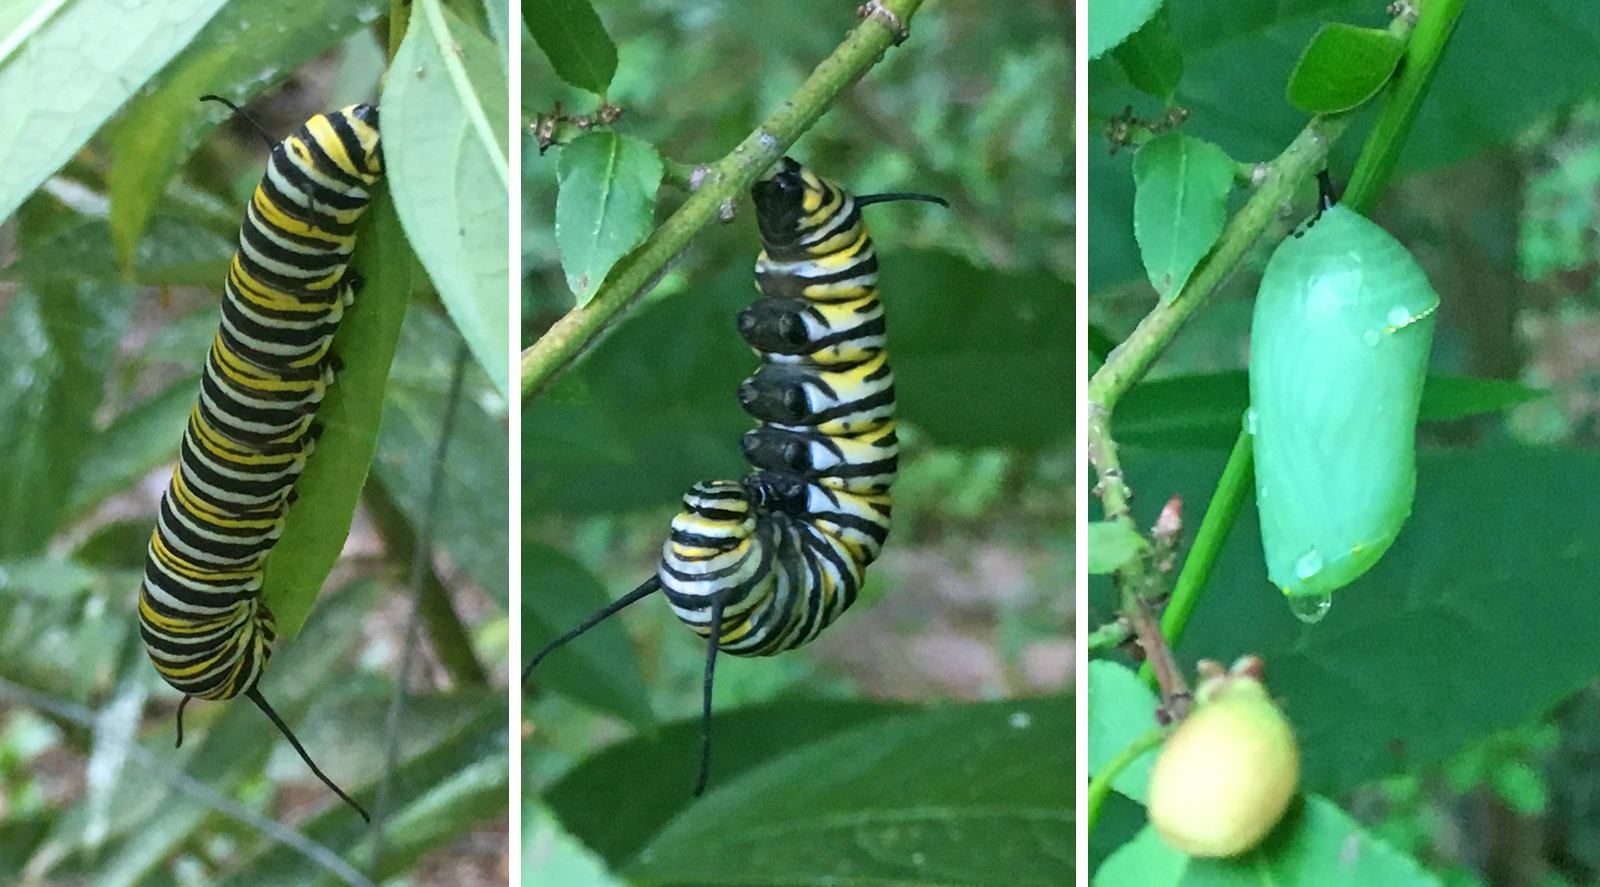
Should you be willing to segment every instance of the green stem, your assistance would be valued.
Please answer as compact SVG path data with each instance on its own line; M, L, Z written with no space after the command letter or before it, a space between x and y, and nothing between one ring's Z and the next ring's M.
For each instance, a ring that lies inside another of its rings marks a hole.
M698 166L694 164L677 161L663 156L663 182L679 188L687 192L693 190L692 186Z
M816 67L806 81L729 154L708 167L700 186L645 242L617 264L589 302L572 310L522 354L520 389L525 403L538 396L630 304L647 291L664 275L666 268L700 230L715 219L723 203L740 198L761 173L778 160L800 135L812 126L841 93L872 67L903 33L875 15L856 26L833 53ZM879 5L907 25L923 0L884 0Z
M1200 525L1192 548L1183 565L1161 622L1161 633L1170 647L1176 648L1195 609L1239 513L1252 493L1253 471L1253 450L1250 435L1241 432L1234 444L1218 484ZM1149 686L1155 686L1155 675L1147 662L1141 670L1141 676Z
M1171 300L1154 308L1123 343L1114 349L1089 382L1087 412L1088 456L1097 473L1097 486L1106 520L1122 522L1137 532L1128 503L1131 497L1121 470L1117 444L1111 434L1110 417L1116 402L1150 367L1187 318L1217 289L1291 198L1299 184L1324 166L1331 146L1350 124L1349 115L1314 118L1279 156L1268 165L1258 190L1228 223L1211 253L1202 261L1180 292ZM1119 611L1128 618L1150 662L1163 666L1159 675L1171 684L1162 688L1173 693L1181 688L1181 674L1176 672L1166 645L1141 599L1154 578L1144 558L1137 558L1118 572Z
M1184 323L1226 279L1296 191L1297 186L1325 166L1329 149L1352 123L1349 114L1313 118L1284 151L1271 162L1258 189L1228 223L1211 252L1199 264L1181 291L1173 299L1154 308L1113 352L1089 381L1088 394L1091 411L1098 409L1107 417L1122 395L1143 377Z
M1370 133L1341 202L1364 214L1369 214L1387 186L1429 86L1438 62L1457 24L1465 0L1414 0L1420 7L1415 27L1411 32L1402 66L1391 86L1389 97Z
M1168 731L1166 727L1154 727L1124 748L1091 778L1087 788L1085 802L1085 816L1086 830L1092 835L1096 821L1105 802L1112 790L1112 782L1133 762L1162 743Z
M1084 641L1086 647L1090 654L1107 651L1120 645L1127 641L1131 634L1131 628L1124 620L1118 619L1102 625L1091 631Z

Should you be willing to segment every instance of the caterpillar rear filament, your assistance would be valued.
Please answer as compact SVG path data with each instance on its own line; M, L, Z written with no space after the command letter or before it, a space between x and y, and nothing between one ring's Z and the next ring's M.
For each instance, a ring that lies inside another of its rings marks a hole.
M756 283L762 297L738 314L739 335L759 354L763 364L737 391L742 407L762 424L745 435L741 449L755 471L741 480L702 481L685 493L683 510L674 518L656 575L535 653L523 672L524 683L544 656L631 604L660 589L681 621L707 640L702 719L702 757L694 794L702 793L709 775L711 699L717 652L746 656L770 655L811 641L855 601L867 568L879 555L890 528L890 489L897 471L894 382L887 358L884 317L877 287L877 259L859 208L872 203L908 199L945 203L935 196L897 193L855 196L787 157L751 189L763 248L756 265Z
M360 287L360 278L347 266L355 244L355 227L383 174L377 108L363 104L311 118L291 136L273 146L267 169L246 210L239 242L224 283L221 323L212 344L172 479L162 498L139 593L140 630L149 655L164 680L184 694L177 713L177 743L182 744L182 711L190 699L225 700L241 695L251 700L279 729L318 778L366 819L368 813L325 775L260 693L259 682L268 662L275 633L273 616L260 597L264 561L281 533L293 488L320 431L314 416L337 366L329 349L344 310Z

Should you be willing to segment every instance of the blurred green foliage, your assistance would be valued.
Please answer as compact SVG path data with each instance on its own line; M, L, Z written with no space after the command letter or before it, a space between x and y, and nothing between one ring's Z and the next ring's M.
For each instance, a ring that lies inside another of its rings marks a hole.
M303 836L380 880L416 872L420 861L464 835L487 832L505 813L510 762L506 691L490 685L503 675L508 647L507 405L476 365L466 365L465 396L451 428L444 427L445 402L463 345L461 336L424 287L406 315L354 540L299 635L279 640L261 688L324 769L368 805L387 784L385 849L378 859L363 823L328 794L249 702L201 703L188 708L183 749L173 749L175 694L147 663L134 604L159 493L165 488L218 318L218 297L245 203L264 166L260 135L242 119L210 132L227 113L195 100L206 91L244 102L265 132L284 135L313 113L377 97L387 5L376 0L333 0L288 6L256 0L234 0L154 75L118 81L132 96L104 125L84 129L67 166L29 195L0 231L0 512L0 878L70 884L328 884L334 876L272 831L281 815ZM422 526L431 524L439 569L424 570L422 653L402 662L413 550ZM434 451L446 430L453 439L435 514L428 514ZM403 673L411 691L397 728L386 722ZM141 5L149 20L176 14L180 0ZM0 105L40 112L34 95L6 94ZM58 54L57 64L88 64L79 53ZM50 74L58 85L79 76L70 67ZM22 42L46 39L55 17Z

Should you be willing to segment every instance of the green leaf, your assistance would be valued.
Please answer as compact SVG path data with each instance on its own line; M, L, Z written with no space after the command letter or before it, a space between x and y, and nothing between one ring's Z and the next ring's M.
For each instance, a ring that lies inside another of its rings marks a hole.
M563 149L558 166L560 186L556 209L556 238L567 279L579 307L587 303L617 261L646 237L652 226L656 193L663 175L663 162L653 147L643 141L608 131L585 133Z
M1527 0L1519 3L1476 4L1460 20L1399 162L1402 175L1441 168L1499 146L1512 144L1534 123L1588 94L1600 77L1600 5L1557 0ZM1384 24L1383 5L1342 0L1299 0L1293 3L1187 3L1173 8L1172 31L1184 57L1184 77L1172 101L1190 112L1186 130L1224 147L1235 158L1265 159L1275 156L1306 124L1306 115L1272 93L1270 84L1286 77L1315 30L1329 20L1350 20L1367 26ZM1131 231L1133 206L1126 154L1089 151L1089 214L1083 223L1094 233L1094 260L1088 264L1092 292L1137 279L1141 269L1135 244L1120 232ZM1149 102L1111 63L1090 64L1090 116L1103 120L1131 105L1147 116ZM1350 170L1362 140L1346 137L1335 149L1330 168Z
M1117 46L1141 28L1161 7L1161 0L1095 0L1088 5L1087 34L1084 48L1090 59L1096 59Z
M949 446L1046 446L1071 439L1073 423L1074 300L1071 282L1046 273L1003 273L981 268L945 252L885 249L880 243L878 255L888 328L890 361L896 377L897 417L927 432L938 443Z
M1131 37L1113 50L1113 56L1132 85L1141 91L1162 100L1171 99L1181 80L1183 71L1183 51L1173 37L1168 20L1167 10L1164 6Z
M1118 441L1160 448L1229 448L1241 430L1243 413L1248 408L1248 381L1244 370L1178 376L1143 382L1134 388L1120 401L1112 423ZM1549 396L1549 392L1511 381L1429 375L1424 384L1419 420L1429 422L1455 420L1499 411Z
M1398 37L1382 29L1366 28L1339 22L1332 22L1323 26L1311 40L1290 75L1285 94L1293 106L1308 114L1331 114L1353 109L1375 96L1393 74L1405 52L1405 43Z
M323 430L296 486L297 501L289 508L284 532L267 558L262 596L276 617L279 637L293 637L308 614L349 533L352 516L375 451L385 387L411 290L411 257L387 192L380 189L363 221L353 265L365 279L365 285L342 320L331 349L343 366L316 413Z
M69 513L81 515L115 493L121 492L161 464L175 461L179 445L199 389L199 373L184 376L141 404L117 416L103 433L92 438L69 500Z
M1242 429L1243 416L1249 402L1247 373L1243 370L1194 374L1144 381L1132 388L1119 403L1112 419L1113 432L1119 442L1144 446L1166 448L1226 448L1231 446Z
M1233 183L1234 163L1226 153L1214 145L1177 131L1159 135L1141 147L1132 165L1136 189L1134 204L1134 230L1149 280L1164 302L1176 295L1219 236L1226 221L1227 198Z
M1089 707L1087 731L1088 753L1088 772L1091 777L1102 771L1107 763L1157 726L1155 712L1160 702L1134 671L1109 660L1093 660L1088 665L1085 686ZM1127 797L1143 804L1158 748L1131 762L1112 782L1112 787Z
M307 4L285 4L276 0L235 0L224 6L197 36L160 71L147 90L130 102L114 129L110 146L112 160L107 179L111 208L111 235L118 264L126 269L132 265L136 247L174 174L214 126L232 113L218 105L200 104L199 95L216 94L242 105L323 52L336 45L388 7L379 0L328 0Z
M1314 795L1295 808L1259 848L1235 859L1192 859L1167 845L1149 826L1108 858L1092 881L1093 887L1258 887L1275 884L1303 887L1339 887L1358 884L1376 887L1440 887L1440 882L1416 861L1369 834L1332 802Z
M588 513L674 502L693 483L706 478L742 476L747 471L737 440L752 424L733 396L741 380L755 369L757 363L732 326L734 313L751 299L750 269L730 265L691 298L664 299L643 305L623 324L604 337L572 373L572 385L588 388L587 402L576 403L548 397L536 399L523 413L523 507L526 514L562 510Z
M862 884L1052 887L1071 882L1074 863L1073 706L1071 696L941 707L881 720L790 751L731 782L719 782L658 834L622 873L642 884L789 885L846 881Z
M50 15L29 17L0 39L0 154L7 160L0 172L0 221L7 220L22 202L89 140L102 124L199 31L223 4L221 0L160 0L132 5L116 0L68 0Z
M158 213L151 221L149 230L132 258L131 281L145 286L194 286L218 290L225 275L228 262L237 246L236 231L233 239L221 237L205 226ZM105 247L112 235L110 222L102 218L80 218L33 245L0 273L6 279L101 281L117 279L124 274Z
M509 229L509 126L506 76L500 51L488 38L463 23L436 0L416 0L408 31L391 67L381 105L385 161L391 190L406 233L452 319L501 396L510 397L509 322L506 301L511 285L506 237Z
M532 685L551 688L602 711L616 715L642 729L652 726L654 718L635 650L619 618L612 617L556 651L532 673ZM522 579L523 647L525 657L578 624L613 601L601 582L579 563L555 548L525 540L522 549ZM651 600L663 607L665 602Z
M603 862L591 851L565 831L547 809L541 805L524 802L522 809L522 868L524 884L546 884L567 887L626 887L609 875Z
M75 562L103 569L122 569L137 571L143 568L147 548L152 532L151 522L147 517L140 517L103 524L73 549L72 556Z
M1370 572L1337 595L1322 622L1307 627L1294 618L1282 597L1266 580L1254 510L1245 508L1218 560L1214 580L1218 592L1201 598L1177 652L1181 664L1203 657L1227 662L1250 652L1264 657L1268 684L1292 721L1302 744L1303 786L1312 792L1342 793L1384 774L1414 772L1449 758L1473 740L1537 719L1600 673L1600 646L1567 646L1558 658L1545 653L1571 636L1572 626L1600 622L1600 600L1572 579L1600 571L1600 490L1573 481L1600 473L1600 455L1580 450L1494 447L1419 453L1417 493L1411 517L1390 552ZM1169 494L1203 502L1222 469L1221 455L1152 455L1126 451L1123 458L1132 488L1148 492L1137 518L1147 523ZM1483 492L1501 488L1509 477L1531 494L1519 497L1516 520L1506 520L1504 499ZM1415 640L1427 636L1426 651Z
M570 831L617 869L633 857L680 812L699 802L688 793L698 770L701 722L696 718L665 725L651 734L615 744L595 754L546 790L542 796ZM710 789L732 782L762 763L797 748L864 725L897 718L916 711L905 705L839 700L790 701L716 713L714 724L716 747ZM617 786L627 786L628 804L619 805L611 801Z
M1507 380L1438 376L1429 376L1425 382L1422 401L1419 412L1419 421L1446 421L1505 410L1517 405L1552 396L1550 391L1530 387L1521 383Z
M95 437L94 412L100 401L105 378L133 305L132 288L98 283L75 283L47 280L17 291L0 321L0 353L7 355L0 376L0 438L0 491L0 559L41 552L67 515L67 496Z
M523 20L527 25L536 43L550 61L552 67L561 78L574 86L591 92L603 99L617 68L617 50L589 0L522 0Z
M1149 547L1140 534L1122 522L1090 521L1086 527L1089 550L1088 570L1090 574L1105 575L1116 571Z
M1540 772L1522 761L1511 760L1503 762L1492 773L1492 782L1496 794L1519 815L1529 817L1543 816L1547 811L1549 800L1544 778Z

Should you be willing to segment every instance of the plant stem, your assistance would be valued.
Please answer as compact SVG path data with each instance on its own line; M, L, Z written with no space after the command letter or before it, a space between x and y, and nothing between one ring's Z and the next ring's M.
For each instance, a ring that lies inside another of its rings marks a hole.
M1086 636L1084 643L1090 654L1106 651L1119 646L1125 642L1131 634L1131 628L1125 619L1117 618L1094 629Z
M1343 198L1344 203L1364 215L1369 214L1387 186L1442 54L1457 24L1465 0L1413 0L1420 8L1414 29L1410 31L1404 61L1391 87L1388 99L1368 136Z
M1282 153L1270 163L1259 189L1229 221L1211 252L1202 260L1177 296L1151 310L1127 339L1115 348L1087 386L1092 419L1108 417L1117 402L1147 371L1191 314L1202 305L1227 277L1283 207L1291 200L1298 185L1325 166L1329 149L1350 125L1351 116L1345 114L1313 118Z
M759 175L779 159L798 137L813 125L841 93L875 65L889 47L904 37L904 32L891 26L879 16L869 16L849 33L836 50L816 67L804 83L729 154L709 166L700 187L642 244L615 266L589 302L572 309L521 356L521 394L525 403L538 396L566 367L570 366L620 312L648 290L664 275L668 265L684 250L693 236L718 216L719 207L742 196ZM883 0L878 5L907 26L923 0Z
M1218 484L1197 532L1194 544L1183 565L1161 622L1161 633L1167 644L1174 648L1178 645L1231 530L1250 493L1253 479L1253 449L1250 435L1241 432L1234 444ZM1148 662L1141 670L1141 676L1148 685L1154 686L1156 677Z
M1164 727L1154 727L1124 748L1090 779L1085 796L1085 821L1088 832L1092 834L1098 816L1112 789L1112 782L1137 759L1162 743L1169 729Z
M1121 471L1118 449L1110 428L1110 414L1120 397L1144 375L1187 318L1218 288L1295 192L1296 186L1325 165L1328 150L1349 125L1349 115L1314 118L1279 156L1268 165L1260 188L1229 221L1212 252L1201 263L1175 298L1154 308L1125 341L1116 347L1089 382L1087 413L1088 456L1097 473L1097 487L1106 520L1123 522L1136 531L1129 506L1131 495ZM1129 619L1167 698L1182 690L1181 673L1175 672L1166 640L1150 618L1144 596L1154 578L1146 558L1137 558L1118 572L1119 611Z

